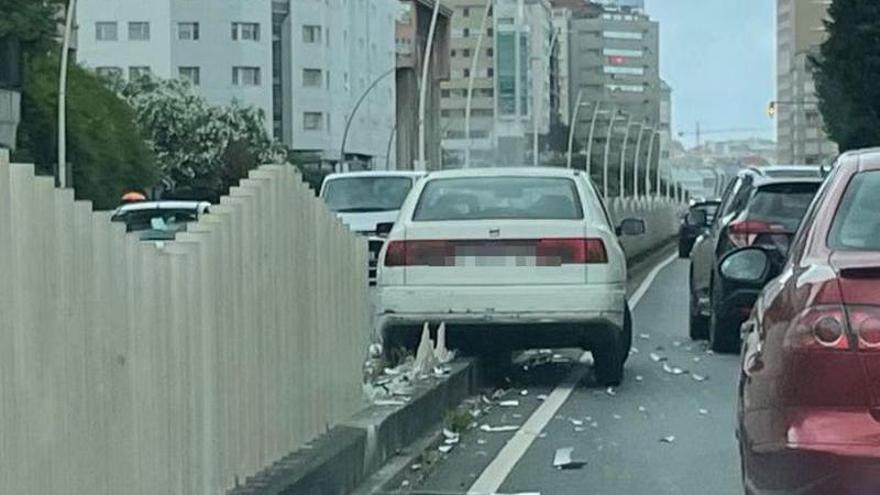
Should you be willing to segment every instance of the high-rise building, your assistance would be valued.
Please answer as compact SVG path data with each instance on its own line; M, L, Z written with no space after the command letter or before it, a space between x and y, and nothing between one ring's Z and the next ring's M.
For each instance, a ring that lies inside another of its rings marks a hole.
M519 165L528 162L537 115L538 136L546 135L550 128L556 78L550 73L559 64L554 59L558 50L558 40L554 42L554 30L551 6L547 0L492 0L490 16L484 19L487 3L470 0L449 0L446 4L454 9L450 41L451 72L449 80L442 84L442 103L441 126L444 130L443 147L460 163L469 145L473 162L492 164ZM474 84L470 121L470 137L465 134L468 84L473 73ZM473 67L474 54L477 54L477 65ZM551 54L551 44L556 44Z
M826 162L837 154L837 145L829 141L824 131L824 124L819 111L813 76L814 69L810 56L817 54L818 48L827 36L823 23L831 0L777 0L777 97L776 106L778 157L779 163L813 164Z
M571 112L570 89L570 34L572 11L567 8L554 7L552 12L553 20L553 27L557 35L556 58L556 67L551 72L551 77L555 75L555 83L551 86L554 90L554 106L557 110L559 122L566 126L570 123Z
M606 7L598 12L584 12L574 15L571 24L570 100L573 114L578 114L574 122L576 140L592 152L588 161L592 165L602 163L609 127L612 133L611 157L619 156L624 137L634 137L637 144L639 131L643 129L648 140L647 129L661 129L669 123L662 121L661 102L669 97L669 91L665 90L659 74L659 47L658 24L643 13L617 7ZM655 150L649 153L647 145L635 146L628 139L627 160L633 162L636 147L640 150L639 162L644 163L650 153L655 164L661 154ZM631 122L634 127L628 135L626 122ZM620 159L609 162L618 163ZM667 140L655 140L661 143Z
M79 61L99 72L130 78L149 73L164 78L185 78L212 104L228 104L234 100L261 109L267 117L267 128L281 141L295 150L314 152L325 162L338 163L347 120L360 97L376 82L353 118L345 146L346 162L385 163L386 144L395 124L395 20L399 7L397 0L326 0L322 3L285 0L150 0L92 0L78 3Z

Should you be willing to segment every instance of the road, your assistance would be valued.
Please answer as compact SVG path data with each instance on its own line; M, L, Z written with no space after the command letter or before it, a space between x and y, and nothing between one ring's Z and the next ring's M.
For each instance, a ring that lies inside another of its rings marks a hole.
M703 343L692 343L687 337L687 284L688 260L675 260L654 272L655 277L634 308L634 352L628 362L624 384L611 393L594 383L588 366L574 350L556 356L559 362L527 367L529 361L519 363L511 373L511 382L504 400L519 400L518 407L493 407L478 420L481 424L523 426L515 433L490 433L474 429L465 432L451 454L438 456L434 464L411 474L406 481L397 480L399 491L425 494L498 493L508 494L533 493L547 495L620 494L742 494L734 433L734 412L738 357L710 354ZM581 468L560 470L552 466L556 449L573 447L572 459L585 462ZM675 376L674 368L680 368L686 372ZM707 379L698 382L694 374Z

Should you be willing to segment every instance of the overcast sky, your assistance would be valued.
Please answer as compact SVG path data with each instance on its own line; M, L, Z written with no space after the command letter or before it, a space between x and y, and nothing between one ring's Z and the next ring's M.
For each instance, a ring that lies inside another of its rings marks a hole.
M681 139L688 147L694 144L694 132L697 120L705 131L736 129L758 129L753 131L704 135L704 139L717 140L755 136L773 139L775 122L766 115L767 104L775 98L775 0L646 0L646 9L651 17L660 23L661 75L673 88L673 126L676 133L683 131L689 133Z

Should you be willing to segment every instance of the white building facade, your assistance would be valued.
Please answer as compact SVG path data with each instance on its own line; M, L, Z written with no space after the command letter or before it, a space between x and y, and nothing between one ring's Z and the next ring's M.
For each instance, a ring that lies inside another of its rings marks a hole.
M78 5L79 41L78 62L99 72L117 74L126 79L148 72L163 78L186 78L192 82L197 92L213 104L228 104L234 100L262 110L275 137L294 150L315 152L323 161L338 162L345 123L359 97L378 77L395 66L394 27L398 4L397 0L149 0L81 0ZM394 77L386 77L374 86L353 119L346 147L347 158L366 164L385 163L386 143L394 127Z

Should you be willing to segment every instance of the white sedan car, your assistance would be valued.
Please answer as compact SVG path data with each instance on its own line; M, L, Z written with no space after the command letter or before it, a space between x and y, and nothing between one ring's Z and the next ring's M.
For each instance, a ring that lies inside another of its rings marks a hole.
M416 348L423 322L446 323L450 348L475 348L498 357L518 349L579 347L593 352L597 378L605 385L619 384L631 343L631 325L626 296L626 262L617 235L640 235L646 228L641 220L629 219L614 227L593 185L581 171L543 168L485 168L432 173L414 187L403 205L396 224L383 226L390 231L379 258L377 316L386 351Z

